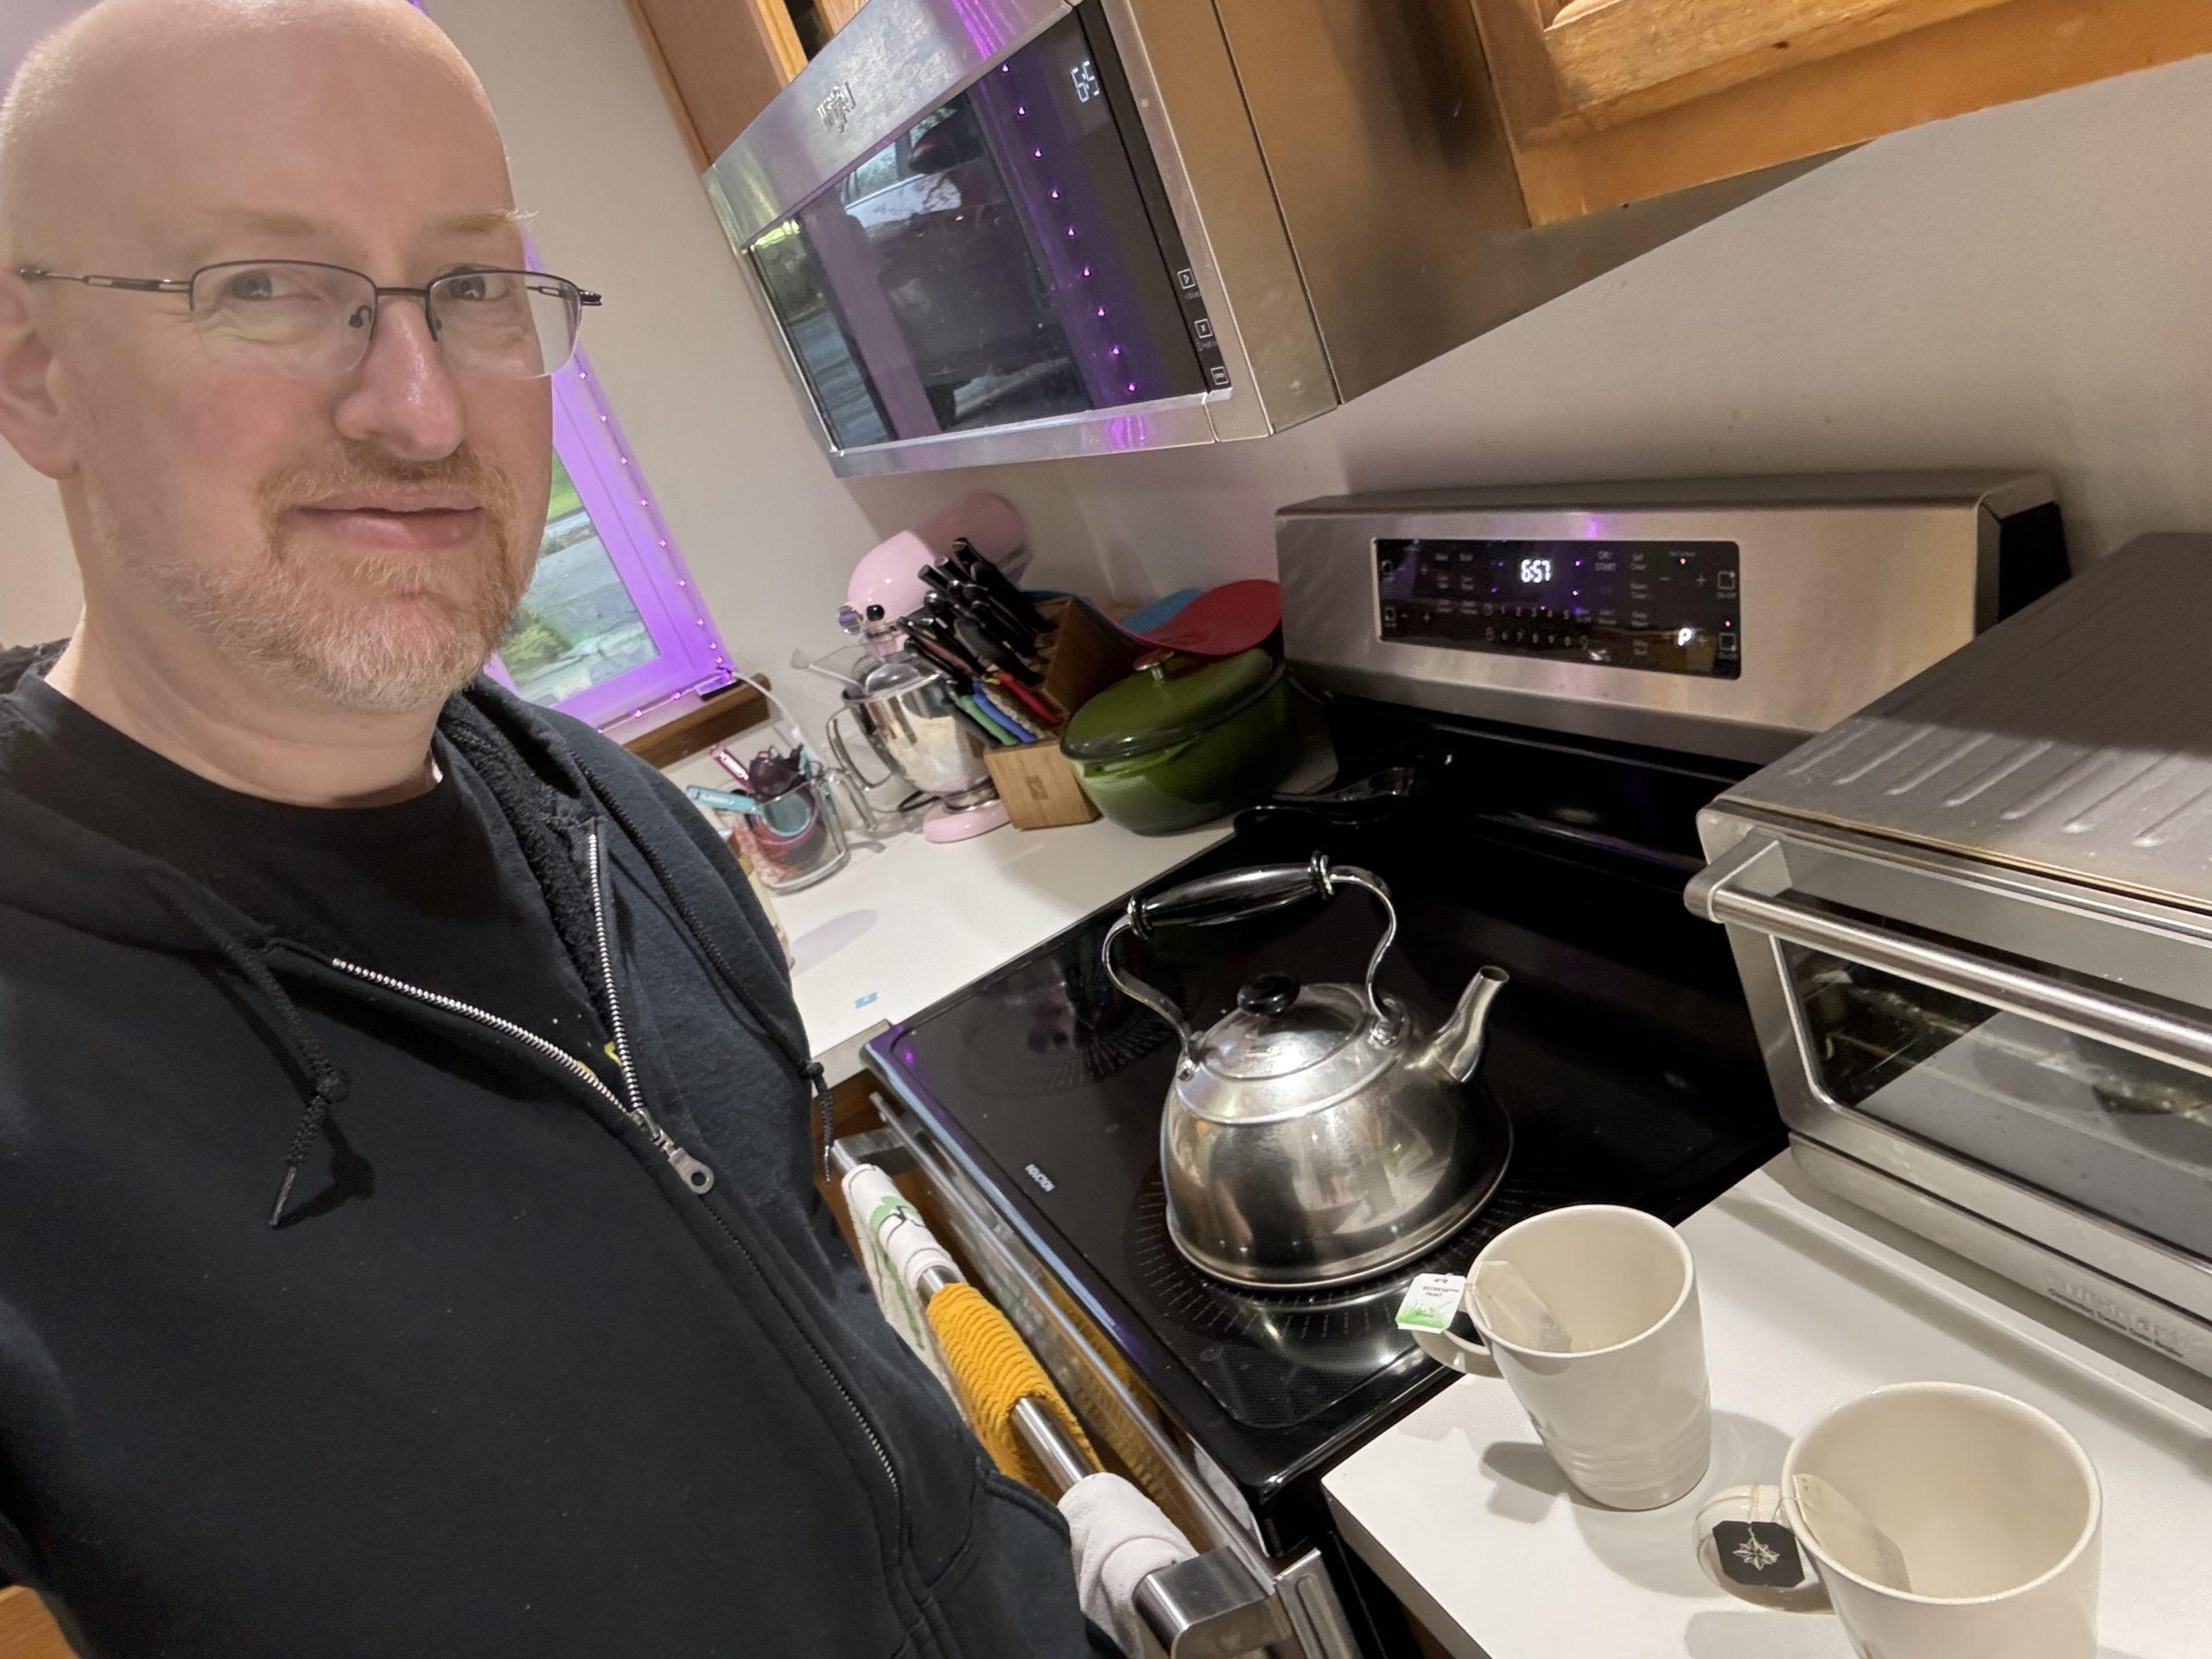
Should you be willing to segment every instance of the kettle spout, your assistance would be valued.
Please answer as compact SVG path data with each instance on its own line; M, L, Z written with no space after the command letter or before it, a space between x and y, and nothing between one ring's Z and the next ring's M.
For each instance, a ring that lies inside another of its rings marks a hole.
M1454 1082L1465 1083L1473 1075L1482 1055L1487 1016L1496 995L1508 982L1509 974L1495 966L1481 968L1464 993L1451 1016L1427 1042L1418 1063L1446 1074Z

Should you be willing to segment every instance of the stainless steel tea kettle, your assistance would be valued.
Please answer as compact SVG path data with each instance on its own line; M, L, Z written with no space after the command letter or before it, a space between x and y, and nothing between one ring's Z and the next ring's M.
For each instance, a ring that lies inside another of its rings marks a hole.
M1113 983L1170 1023L1181 1047L1160 1133L1170 1234L1179 1251L1205 1272L1239 1284L1271 1288L1319 1287L1376 1275L1420 1255L1473 1216L1502 1179L1512 1144L1510 1121L1485 1089L1466 1087L1480 1060L1487 1013L1508 976L1497 967L1480 969L1440 1029L1419 1031L1403 1007L1376 992L1376 976L1396 935L1396 915L1385 885L1368 870L1332 865L1318 853L1308 863L1256 867L1202 878L1148 899L1134 898L1101 947ZM1163 925L1220 925L1346 887L1365 888L1382 904L1386 923L1362 986L1300 983L1284 973L1262 973L1239 990L1236 1008L1202 1032L1165 995L1116 965L1116 947L1126 935L1141 943Z

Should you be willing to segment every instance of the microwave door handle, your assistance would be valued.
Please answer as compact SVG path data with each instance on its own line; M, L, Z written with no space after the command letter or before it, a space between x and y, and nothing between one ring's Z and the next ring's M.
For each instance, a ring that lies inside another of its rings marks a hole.
M1861 918L1837 914L1789 894L1781 842L1753 835L1693 880L1684 897L1691 910L1714 921L1746 928L1923 982L1991 1007L2212 1076L2212 1027L2120 992L2077 984L2024 971L1951 944L1888 928Z

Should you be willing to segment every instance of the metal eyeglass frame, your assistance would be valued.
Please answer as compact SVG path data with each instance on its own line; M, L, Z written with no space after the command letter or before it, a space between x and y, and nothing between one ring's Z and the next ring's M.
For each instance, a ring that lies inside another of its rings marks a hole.
M603 305L603 296L552 273L517 268L468 267L448 272L422 286L379 285L365 272L329 262L283 258L262 258L217 262L197 268L185 278L137 277L101 273L62 273L35 265L19 266L13 274L25 282L70 282L92 288L134 292L184 294L191 306L199 278L208 272L278 264L334 271L360 278L371 289L376 315L380 317L382 302L388 296L406 296L420 301L433 341L437 340L442 329L431 307L431 292L442 283L469 276L510 276L547 279L566 289L572 313ZM524 379L547 378L566 365L564 362L550 365L539 375L505 377ZM572 357L581 323L580 315L572 320L569 349ZM374 340L372 322L368 341ZM364 342L364 358L370 346Z

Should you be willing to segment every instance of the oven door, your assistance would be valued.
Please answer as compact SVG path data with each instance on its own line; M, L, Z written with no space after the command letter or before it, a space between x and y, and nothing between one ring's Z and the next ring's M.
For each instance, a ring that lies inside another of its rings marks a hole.
M1691 907L1728 927L1784 1117L1801 1139L2012 1237L2027 1249L1967 1249L2200 1368L2212 1370L2212 918L1955 855L1800 823L1713 810L1702 823L1713 864L1690 887Z
M1059 456L1263 434L1270 426L1254 397L1237 397L1250 365L1214 296L1217 273L1202 248L1188 252L1177 212L1195 213L1188 176L1163 177L1146 119L1160 120L1146 53L1118 49L1116 31L1136 27L1124 0L1010 0L983 9L954 0L873 0L715 164L709 191L837 471L849 474Z

